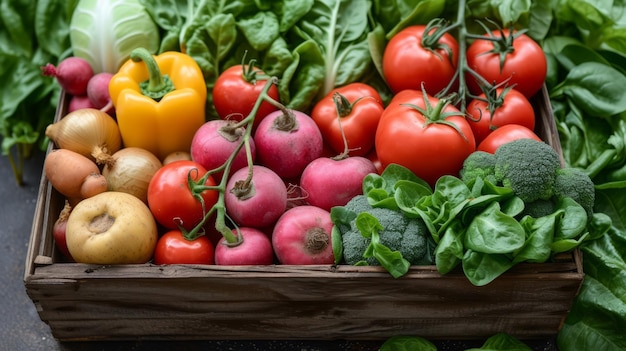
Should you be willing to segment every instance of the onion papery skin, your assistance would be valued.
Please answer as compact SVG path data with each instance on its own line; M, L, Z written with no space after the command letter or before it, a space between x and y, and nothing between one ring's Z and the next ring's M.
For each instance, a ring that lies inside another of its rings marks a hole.
M108 114L95 108L82 108L69 113L57 122L49 125L46 129L45 134L57 147L71 150L87 157L101 165L109 162L112 154L120 150L122 146L122 140L118 125L114 119Z
M127 147L121 149L112 156L112 162L107 163L104 167L102 173L107 180L108 190L124 192L135 196L147 204L147 195L149 183L153 176L162 166L161 161L152 153L142 148L134 147Z

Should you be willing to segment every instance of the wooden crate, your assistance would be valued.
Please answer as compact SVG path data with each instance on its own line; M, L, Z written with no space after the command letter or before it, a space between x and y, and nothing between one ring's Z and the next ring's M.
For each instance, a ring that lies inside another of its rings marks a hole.
M50 229L63 206L63 199L42 175L40 190L34 218L26 263L24 280L27 293L34 303L42 320L49 324L53 335L60 340L185 339L260 340L264 339L381 340L394 335L416 335L431 339L483 339L499 332L505 332L522 339L554 336L561 326L584 278L580 251L562 255L555 262L540 264L519 264L487 286L474 287L459 270L441 277L434 266L413 266L405 277L394 279L380 267L360 267L341 265L291 266L287 265L249 266L178 265L160 266L150 264L105 266L61 262ZM533 101L537 114L537 133L560 152L560 145L545 88ZM62 98L57 115L62 117L68 103Z

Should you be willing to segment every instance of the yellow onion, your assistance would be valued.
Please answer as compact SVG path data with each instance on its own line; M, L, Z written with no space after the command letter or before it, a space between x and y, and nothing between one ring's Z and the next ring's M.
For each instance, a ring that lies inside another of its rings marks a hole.
M102 111L91 108L83 108L69 113L57 122L51 124L46 128L45 135L53 141L57 147L70 150L86 156L99 164L104 164L109 161L112 154L120 150L122 143L120 131L116 121L108 114Z
M163 160L163 165L165 165L172 162L180 160L192 160L190 152L180 151L176 151L166 156Z
M144 149L136 147L127 147L121 149L112 155L112 160L106 163L102 172L107 181L108 186L108 190L123 192L133 195L147 204L147 193L149 183L153 176L162 166L161 161L152 153Z

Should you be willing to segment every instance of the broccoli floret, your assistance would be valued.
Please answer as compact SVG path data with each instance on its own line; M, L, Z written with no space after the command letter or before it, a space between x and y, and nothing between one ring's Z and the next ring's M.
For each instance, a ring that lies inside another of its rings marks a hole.
M556 203L551 199L539 199L525 204L524 209L520 215L520 218L526 215L529 215L534 218L537 218L549 215L554 213L556 209Z
M594 184L588 174L577 168L569 167L558 169L554 186L554 195L559 200L569 196L571 198L584 208L589 216L593 216L593 209L595 201L595 189Z
M408 218L400 212L386 208L373 208L368 202L366 196L358 195L349 202L344 207L353 211L357 214L367 212L376 218L384 229L379 234L381 243L393 251L400 251L404 259L415 265L426 265L434 263L434 255L431 249L435 245L429 232L421 218ZM353 265L364 260L370 265L381 265L374 257L364 259L363 255L371 240L362 236L356 225L356 218L350 222L350 227L338 226L342 236L344 260L349 264Z
M561 168L560 156L551 146L543 142L532 139L518 139L513 141L506 143L497 148L494 155L496 160L495 167L495 174L496 178L503 186L511 188L515 193L519 197L526 203L541 199L549 199L554 195L553 191L557 170Z
M364 195L358 195L354 197L343 207L347 210L353 211L354 212L358 215L359 213L371 210L372 208L366 196Z
M475 179L479 177L494 183L496 182L495 173L495 166L496 160L494 155L490 153L482 151L474 151L465 160L459 174L461 179L467 184L471 184Z
M369 203L366 196L362 195L357 195L350 200L347 204L342 207L346 210L354 212L355 216L363 212L368 211L372 209L372 207ZM344 233L350 230L350 226L346 223L342 222L337 222L333 224L335 224L338 228L341 233ZM354 219L353 217L352 221L353 223Z

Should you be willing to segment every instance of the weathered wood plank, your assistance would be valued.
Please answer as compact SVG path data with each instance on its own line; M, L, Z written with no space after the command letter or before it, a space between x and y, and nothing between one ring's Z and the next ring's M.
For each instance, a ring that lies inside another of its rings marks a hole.
M102 316L106 315L108 319L194 319L200 316L211 316L211 318L227 320L252 319L279 319L289 316L305 319L331 318L348 319L370 319L374 315L378 319L412 319L417 318L448 320L471 317L479 315L485 318L496 318L514 313L514 318L559 318L570 306L567 300L554 299L543 301L516 301L503 303L484 301L475 301L471 303L464 301L391 301L381 300L376 302L366 301L343 301L339 304L335 301L187 301L166 301L143 303L132 301L85 301L77 303L69 300L53 300L42 303L42 317L49 321L70 320L103 320Z
M187 299L203 299L226 300L254 298L267 301L287 299L296 300L315 300L329 296L336 300L363 299L376 300L379 295L398 300L414 299L420 296L425 300L443 298L466 300L494 297L498 299L518 298L523 295L531 298L546 297L577 286L581 282L576 274L561 273L560 279L555 279L559 274L545 274L543 279L537 279L539 275L504 276L484 287L473 286L464 276L458 275L450 277L394 279L386 275L378 275L362 277L347 277L342 274L318 277L314 273L310 276L285 273L280 275L257 273L253 275L216 275L189 277L174 277L167 279L157 279L135 276L131 279L112 276L76 279L31 280L27 282L27 289L32 299L69 299L82 300L120 298L131 296L177 296ZM575 289L564 292L574 295Z
M304 319L287 316L280 319L249 319L245 314L239 319L223 320L200 316L195 319L152 319L88 321L74 321L68 320L51 322L50 326L55 337L64 340L172 339L237 340L288 340L293 339L326 340L348 339L353 340L383 340L395 335L417 335L431 339L483 339L500 332L506 332L521 339L530 339L555 335L552 331L559 322L558 318L538 318L534 317L513 319L501 316L490 318L477 315L470 319L427 319L423 318L403 319L379 319L374 316L366 319L343 319L339 318L313 319Z

